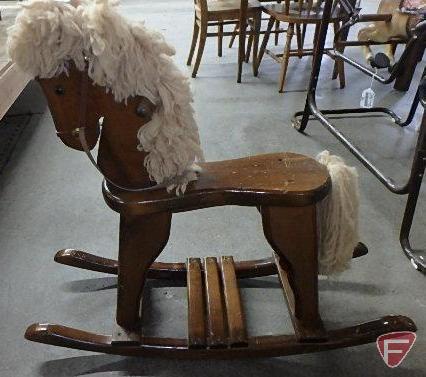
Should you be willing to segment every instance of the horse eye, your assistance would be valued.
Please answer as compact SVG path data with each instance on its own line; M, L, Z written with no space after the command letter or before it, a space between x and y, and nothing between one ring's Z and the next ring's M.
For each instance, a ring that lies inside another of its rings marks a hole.
M148 115L148 111L144 105L140 104L139 104L136 110L136 114L141 117L146 117Z
M55 92L56 94L60 96L65 94L65 88L64 90L63 86L59 85L57 87L56 85Z

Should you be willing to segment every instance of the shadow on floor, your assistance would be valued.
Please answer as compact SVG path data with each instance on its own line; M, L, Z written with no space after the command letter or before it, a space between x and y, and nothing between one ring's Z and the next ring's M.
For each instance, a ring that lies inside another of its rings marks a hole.
M342 281L330 279L324 279L319 281L319 287L320 291L345 291L373 296L382 295L386 292L376 284L348 281ZM117 288L117 277L113 276L108 277L84 279L67 282L61 285L61 290L67 292L78 293L93 292ZM244 279L240 280L240 284L241 288L280 288L280 283L275 276L252 279ZM162 280L152 280L147 281L147 288L174 287L185 287L186 283L182 281Z
M96 355L68 358L49 361L40 365L39 372L42 376L51 377L93 375L125 375L138 376L171 375L175 377L199 376L265 376L266 372L269 377L278 376L297 377L341 375L345 374L346 377L366 375L404 377L408 375L412 377L424 377L424 373L419 369L409 369L402 366L392 370L385 366L379 356L370 345L354 352L350 349L347 349L301 356L295 356L284 358L245 359L235 360L199 360L195 361L185 360L152 359L144 358L127 358L118 356L102 355ZM365 366L368 359L368 373L366 373Z

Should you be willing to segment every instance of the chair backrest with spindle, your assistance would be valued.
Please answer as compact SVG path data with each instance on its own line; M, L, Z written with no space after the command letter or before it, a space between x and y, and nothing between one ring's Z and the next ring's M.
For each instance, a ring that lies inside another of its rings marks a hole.
M324 0L282 0L281 4L283 4L280 13L285 15L289 17L289 18L294 17L296 22L296 19L305 18L307 22L312 21L318 18L322 18L322 13ZM339 0L333 0L332 13L334 15L336 15L338 11L340 14Z
M284 9L287 14L293 14L297 15L308 14L313 14L318 13L321 6L322 0L297 0L299 1L291 0L284 0Z

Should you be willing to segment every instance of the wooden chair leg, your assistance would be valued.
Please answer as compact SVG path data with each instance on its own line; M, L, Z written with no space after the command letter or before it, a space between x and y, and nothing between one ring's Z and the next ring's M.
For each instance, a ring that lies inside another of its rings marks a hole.
M140 307L141 297L149 268L154 261L166 245L168 240L171 222L171 213L166 212L157 214L142 216L121 215L120 220L120 227L118 280L116 320L118 325L129 331L136 330L140 324Z
M302 25L302 32L301 41L303 47L304 45L304 43L306 35L307 28L307 24L306 23Z
M223 23L221 22L219 22L218 27L218 57L222 57L222 53L223 35Z
M270 36L272 28L274 24L274 18L271 16L268 22L267 28L265 32L264 36L258 55L256 65L256 69L254 75L257 76L258 74L258 70L267 46Z
M317 41L318 41L319 30L320 28L320 24L316 24L318 25L315 25L314 36L314 40L313 38L314 44L314 48L315 50L316 42ZM312 56L312 64L314 63L314 59Z
M280 21L276 20L275 23L275 41L274 39L275 46L277 46L279 42L279 35L278 31L280 27Z
M245 62L248 63L250 58L253 42L253 30L251 30L251 32L249 36L246 52L245 57Z
M391 51L393 55L395 55L398 45L397 43L391 43Z
M345 78L344 61L340 59L339 59L338 63L338 67L339 85L340 89L343 89L345 86Z
M334 64L332 76L332 79L335 80L337 78L338 74L338 59L335 59ZM336 34L337 31L339 27L339 23L338 22L334 22L333 25L334 34Z
M234 42L238 34L239 24L237 23L234 28L229 44L229 48L232 48Z
M333 70L332 78L333 80L339 77L340 87L341 89L345 87L345 81L344 64L343 60L339 59L335 59ZM337 21L333 23L334 33L335 33L339 30L340 26L340 23L341 22ZM347 34L339 36L341 41L342 41L346 40L347 36ZM337 50L342 53L344 52L344 48L342 47L337 47Z
M297 336L303 339L320 337L323 332L322 323L319 312L318 287L318 241L316 207L314 204L306 207L262 207L261 212L265 237L278 256L281 268L288 276L288 282L291 289L287 289L287 293L291 293L287 299L290 312Z
M194 53L198 38L199 32L199 27L196 20L194 20L193 34L192 39L191 46L187 62L188 67L189 66L192 64L192 61Z
M284 84L289 62L292 38L294 34L294 24L289 24L287 32L286 44L285 45L283 54L281 62L281 67L279 79L279 93L283 93Z
M409 53L405 60L404 65L405 69L402 70L401 74L396 77L394 85L394 89L401 91L406 91L409 89L417 64L417 62L421 60L423 56L424 52L424 45L421 43L416 43L412 50Z
M207 37L207 24L201 24L200 31L200 35L196 59L193 70L192 74L192 78L195 78L197 74L201 60L203 53Z
M247 6L240 8L240 16L239 25L240 23L239 32L239 37L238 60L238 66L237 79L237 83L241 83L242 70L245 57L246 50L245 47L246 36L247 20Z
M300 24L296 24L296 34L297 46L298 56L300 60L303 56L303 48L302 35L301 26Z
M277 20L275 22L275 35L274 42L275 46L277 46L279 42L279 35L278 31L280 27L280 22L281 21ZM277 0L277 4L281 4L282 1L281 0Z
M253 36L254 34L253 41L253 59L252 61L253 75L256 76L258 75L257 69L258 69L257 61L258 59L259 40L261 25L261 19L262 15L260 11L254 18L253 21Z

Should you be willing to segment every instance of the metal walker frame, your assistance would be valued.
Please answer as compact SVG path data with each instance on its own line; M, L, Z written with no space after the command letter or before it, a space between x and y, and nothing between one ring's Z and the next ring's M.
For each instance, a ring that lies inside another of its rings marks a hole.
M332 51L325 51L324 47L328 30L329 21L334 0L325 0L323 15L315 47L312 70L304 110L294 114L293 125L299 132L304 133L309 119L316 119L333 135L392 193L400 195L408 195L400 232L400 241L403 251L417 270L426 273L426 250L416 250L412 248L410 241L410 234L419 194L426 166L426 68L424 71L410 110L405 122L390 109L384 107L364 108L355 108L320 110L316 103L316 92L321 63L324 53L336 59L340 59L349 64L383 84L391 83L402 72L404 60L413 48L423 47L426 41L426 21L422 22L420 28L408 42L399 62L392 69L389 78L384 78L336 50ZM341 132L331 122L325 115L350 114L383 113L391 117L398 126L405 127L412 122L419 103L423 106L423 114L411 169L410 175L406 183L401 185L396 184L392 178L388 177L377 167ZM342 27L340 31L347 34L348 28L355 23L363 20L359 14L359 9L354 8L347 0L339 0L343 8L348 14L348 20ZM339 36L335 35L335 42ZM354 45L349 41L347 45Z

